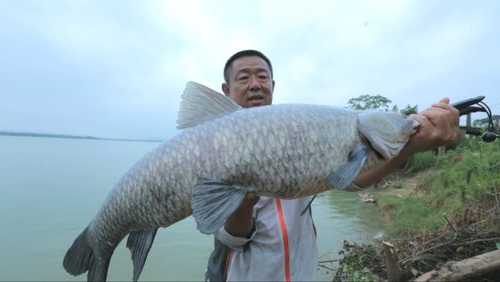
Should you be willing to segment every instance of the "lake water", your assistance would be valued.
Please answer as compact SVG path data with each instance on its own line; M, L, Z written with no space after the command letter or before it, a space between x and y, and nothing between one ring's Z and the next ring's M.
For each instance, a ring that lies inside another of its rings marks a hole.
M62 260L68 247L94 216L113 185L128 168L159 143L99 141L88 140L0 136L0 280L21 280L30 281L51 280L85 280L85 276L74 277L66 273L62 266ZM361 203L355 193L334 191L321 194L313 204L313 215L318 231L318 241L321 260L333 260L341 248L343 240L366 240L382 233L382 225L376 209L372 205ZM191 217L158 233L141 277L141 281L162 280L203 280L207 257L212 249L212 238L197 231ZM132 276L132 266L129 253L122 242L113 255L108 280L130 280ZM317 280L331 281L333 273L327 268L335 268L334 263L324 263L318 266Z

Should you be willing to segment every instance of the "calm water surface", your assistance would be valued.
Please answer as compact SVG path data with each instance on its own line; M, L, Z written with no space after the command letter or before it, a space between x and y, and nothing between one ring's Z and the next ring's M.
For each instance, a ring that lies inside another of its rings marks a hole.
M68 247L94 216L115 182L138 160L147 152L156 147L157 143L99 141L88 140L0 136L0 280L83 280L86 276L72 277L62 269L62 260ZM318 231L320 260L333 260L341 248L343 240L366 240L381 234L382 228L379 216L373 206L361 203L355 193L332 191L320 195L313 205L313 214ZM141 277L142 281L159 280L202 280L208 256L212 248L212 238L197 231L191 217L158 233ZM112 257L108 280L130 280L132 276L132 266L129 253L122 242ZM333 273L326 268L336 267L333 263L325 263L318 267L317 280L331 281Z

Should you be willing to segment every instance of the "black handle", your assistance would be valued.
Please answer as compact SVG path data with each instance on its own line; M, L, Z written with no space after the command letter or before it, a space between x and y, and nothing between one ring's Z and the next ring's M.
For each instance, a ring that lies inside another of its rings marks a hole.
M457 102L452 104L453 107L457 108L460 112L461 115L466 114L471 112L480 111L478 108L474 107L470 109L469 108L470 106L478 103L482 101L485 97L486 96L477 96L477 97L464 100Z
M478 97L467 99L453 104L451 105L458 109L461 115L469 114L475 112L483 112L487 113L489 121L489 126L483 134L483 130L479 128L462 127L460 128L465 129L465 133L468 134L477 136L481 135L483 141L489 143L495 141L500 135L496 134L493 127L491 110L485 103L479 104L486 96L478 96ZM477 107L472 105L477 104Z

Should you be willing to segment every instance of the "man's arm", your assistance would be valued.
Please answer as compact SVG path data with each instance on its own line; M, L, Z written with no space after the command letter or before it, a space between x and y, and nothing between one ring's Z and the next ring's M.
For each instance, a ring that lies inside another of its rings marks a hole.
M416 115L409 116L418 121L420 125L416 133L412 136L407 144L402 150L399 155L392 159L388 160L379 166L373 168L360 174L355 180L355 184L361 187L365 187L376 183L389 174L403 165L409 158L413 154L434 149L440 146L449 145L455 143L459 135L458 127L459 111L449 104L449 99L445 98L438 103Z
M253 207L257 202L260 198L254 193L247 193L239 208L230 216L226 222L224 227L227 232L232 235L238 237L244 237L249 238L251 235L254 227L253 216Z
M254 205L258 202L259 198L255 193L247 193L246 197L243 200L239 207L228 219L223 227L222 227L214 234L216 239L225 246L235 250L242 250L245 245L252 240L255 230L254 226L253 209Z

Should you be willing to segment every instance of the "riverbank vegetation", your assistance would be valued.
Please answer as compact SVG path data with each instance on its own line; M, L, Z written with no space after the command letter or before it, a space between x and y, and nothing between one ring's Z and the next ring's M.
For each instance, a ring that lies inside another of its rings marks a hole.
M334 280L341 281L370 281L384 279L404 281L408 281L450 263L500 249L500 142L485 143L473 138L467 138L457 148L436 154L431 152L418 154L409 162L404 170L388 179L372 193L377 205L383 212L387 230L384 240L370 245L359 245L347 241L344 248L345 255ZM477 276L474 281L493 281L493 275L500 275L498 271L493 273Z

